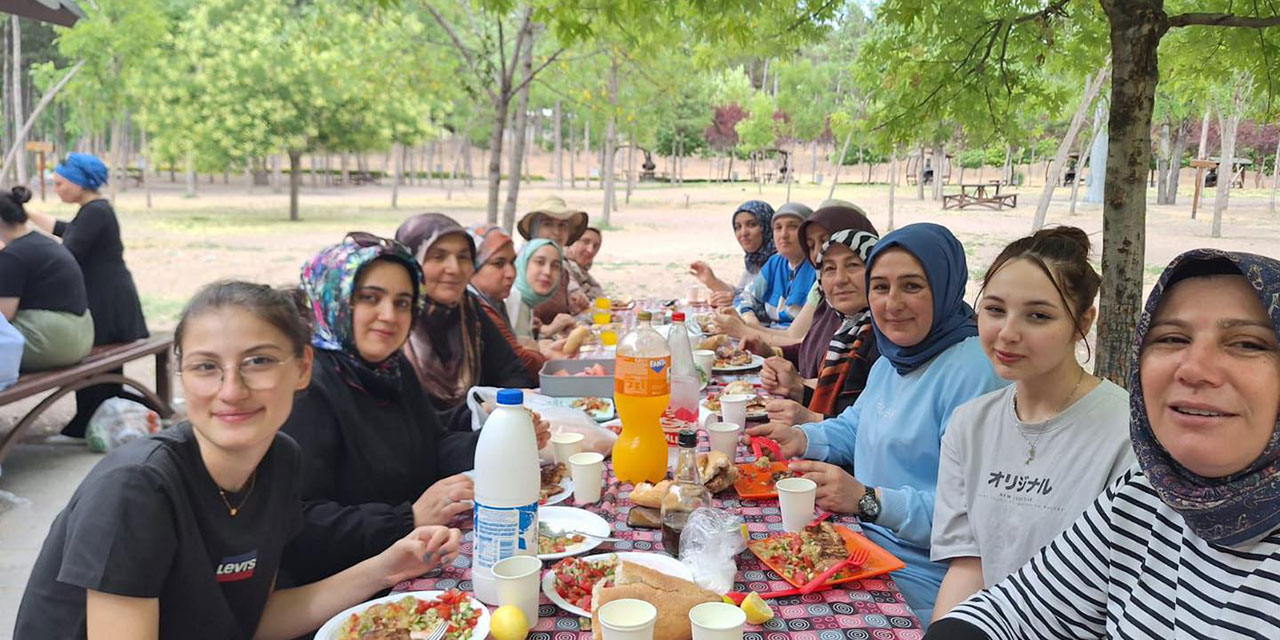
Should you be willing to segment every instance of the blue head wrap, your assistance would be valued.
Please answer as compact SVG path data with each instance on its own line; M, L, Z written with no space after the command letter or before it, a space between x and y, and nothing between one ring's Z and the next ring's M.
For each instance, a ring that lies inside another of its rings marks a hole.
M942 226L930 223L918 223L905 226L882 237L872 250L867 261L867 287L870 292L870 281L875 261L883 253L894 248L904 249L921 263L932 294L933 304L933 316L931 328L925 338L915 345L901 346L892 342L883 335L873 320L872 326L875 333L880 354L891 362L901 376L909 373L960 341L978 334L973 309L963 300L968 277L967 265L962 245L949 230Z
M83 188L95 191L108 182L108 169L104 163L94 155L82 153L71 153L55 168L55 172L71 182Z

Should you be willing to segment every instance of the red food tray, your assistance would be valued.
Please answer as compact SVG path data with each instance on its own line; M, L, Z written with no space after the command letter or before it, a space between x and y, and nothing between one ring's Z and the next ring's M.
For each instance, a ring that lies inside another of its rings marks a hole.
M868 560L860 567L842 570L824 584L830 586L880 575L905 568L905 563L861 534L839 525L832 525L844 540L850 553L859 548L865 548L869 553ZM803 587L808 580L798 580L784 567L783 563L767 558L763 550L768 541L800 535L795 533L783 533L766 539L751 541L747 546L763 563L795 587Z
M753 463L737 465L739 477L734 486L740 498L745 499L777 499L777 494L773 474L782 471L788 471L789 467L787 462L772 462L767 470L758 469Z

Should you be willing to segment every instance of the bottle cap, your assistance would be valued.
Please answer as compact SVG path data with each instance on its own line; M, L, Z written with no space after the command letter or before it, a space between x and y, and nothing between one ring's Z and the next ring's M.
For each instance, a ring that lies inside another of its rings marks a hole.
M672 314L672 322L684 322L686 318L685 313L681 311L677 311Z
M523 391L519 389L502 389L497 394L497 402L499 405L512 406L521 406L523 403Z
M647 311L639 311L636 317L638 321L643 321L647 322L652 320L652 316L651 312Z
M695 448L697 445L697 433L692 429L683 429L679 431L678 438L678 445L683 448Z

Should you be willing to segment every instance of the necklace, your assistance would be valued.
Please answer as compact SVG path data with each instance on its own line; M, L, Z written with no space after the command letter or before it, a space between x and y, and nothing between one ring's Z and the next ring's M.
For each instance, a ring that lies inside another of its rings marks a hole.
M249 497L254 485L256 477L256 469L251 475L248 482L248 487L240 501L237 505L233 507L227 498L227 492L218 487L219 494L231 517L235 517L243 506Z
M1037 444L1044 434L1043 432L1038 435L1034 441L1029 438L1024 430L1020 419L1017 415L1017 393L1015 388L1013 399L1016 425L1019 433L1028 445L1028 453L1024 464L1028 465L1035 459ZM1069 405L1082 383L1084 375L1084 370L1082 367L1077 381L1056 412L1054 416L1061 414Z

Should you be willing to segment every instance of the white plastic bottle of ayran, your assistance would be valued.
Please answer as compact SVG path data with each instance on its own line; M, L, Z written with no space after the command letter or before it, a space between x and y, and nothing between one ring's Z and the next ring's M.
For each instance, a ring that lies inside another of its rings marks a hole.
M472 559L472 579L475 596L486 604L497 605L497 589L492 567L500 560L517 555L537 555L538 506L540 497L540 474L536 435L531 415L523 406L523 392L516 389L503 389L497 393L497 406L484 423L475 452L474 517L474 539Z

